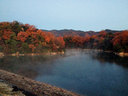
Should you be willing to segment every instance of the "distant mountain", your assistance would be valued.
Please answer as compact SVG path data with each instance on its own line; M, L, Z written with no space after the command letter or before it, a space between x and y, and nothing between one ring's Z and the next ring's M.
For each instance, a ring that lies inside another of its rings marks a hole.
M108 29L104 30L108 33L111 33L122 32L122 29L121 31L117 30L113 30Z
M42 30L44 31L53 33L55 36L61 36L68 35L75 36L73 35L85 36L89 35L90 36L98 34L100 32L91 31L87 31L75 30L69 29L71 30L65 29L61 30ZM107 29L105 30L108 34L109 33L122 32L120 31L112 30Z
M59 36L70 35L72 36L77 35L82 36L89 35L91 36L98 33L93 31L88 31L84 32L86 31L74 30L69 30L66 29L62 30L42 30L45 31L53 33L55 36Z

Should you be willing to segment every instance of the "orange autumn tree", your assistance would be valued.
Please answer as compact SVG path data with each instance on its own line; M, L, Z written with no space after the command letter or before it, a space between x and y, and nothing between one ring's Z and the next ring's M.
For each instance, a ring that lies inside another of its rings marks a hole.
M115 33L114 38L112 40L113 45L115 50L118 51L123 51L128 52L128 30L125 30L119 33Z
M33 50L31 51L34 52L34 51L36 47L35 48L34 44L29 44L29 48Z
M23 31L19 32L17 36L17 40L20 40L21 42L25 42L27 39L29 35L27 32L21 32Z
M65 43L63 39L63 37L59 36L61 37L55 37L52 33L48 32L45 32L44 37L44 39L46 43L45 43L47 46L48 47L51 49L53 50L51 51L54 51L61 50L59 51L63 50L64 46L65 48Z
M50 51L58 51L56 50L64 48L64 44L65 44L62 38L63 37L55 37L52 33L48 32L45 32L41 30L36 29L35 27L27 24L27 26L26 24L27 28L25 32L19 32L17 36L17 40L19 40L24 43L25 43L29 44L27 45L31 50L33 52L39 52L44 49L46 50L46 49ZM57 44L56 42L57 40Z
M76 47L83 47L84 39L83 37L79 36L73 36L72 41Z
M57 37L56 40L56 42L55 42L58 47L58 48L62 49L65 48L65 43L63 37Z
M107 34L105 30L103 30L99 32L98 36L105 37Z

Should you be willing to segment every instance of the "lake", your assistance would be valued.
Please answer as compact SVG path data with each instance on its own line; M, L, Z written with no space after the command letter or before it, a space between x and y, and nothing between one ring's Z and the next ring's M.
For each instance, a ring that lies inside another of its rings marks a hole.
M82 95L91 96L128 96L128 57L120 57L111 53L107 53L98 51L97 50L93 50L67 49L64 55L46 56L19 56L21 57L6 56L2 58L0 58L0 68L5 70L19 74L33 79L39 81L43 82L63 88L78 93Z

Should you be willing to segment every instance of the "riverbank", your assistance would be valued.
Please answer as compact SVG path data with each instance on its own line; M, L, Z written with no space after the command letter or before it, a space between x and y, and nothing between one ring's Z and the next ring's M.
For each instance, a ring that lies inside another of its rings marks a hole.
M58 54L62 55L66 52L62 51L60 52L51 52L37 53L26 53L22 54L18 52L10 54L5 54L2 52L0 52L0 58L4 57L5 56L18 56L16 57L21 56L33 56L46 55L58 55ZM86 50L92 50L101 52L114 53L116 55L121 56L119 57L124 57L128 56L128 53L124 52L117 52L109 51L105 51L101 49L83 49ZM81 50L81 48L71 48L71 50L77 50L75 49L80 50Z
M122 52L118 52L120 53L114 53L119 56L124 57L128 56L128 53Z
M100 52L112 53L121 57L128 57L128 53L126 52L114 52L109 50L105 51L107 50L95 49L84 49L87 50L92 50Z
M6 82L5 82L2 80L0 80L0 96L27 96L25 95L20 91L17 90L17 91L12 87L14 86L12 86Z
M115 52L108 50L110 51L107 51L99 49L83 49L86 50L92 50L100 52L112 53L121 57L128 57L128 53L126 52Z
M119 56L122 57L128 57L128 53L124 52L119 52L107 51L102 51L105 52L110 53L114 53L114 54Z
M33 80L30 79L16 74L2 70L0 70L0 79L5 81L12 85L17 87L18 88L22 89L35 95L36 96L81 96L77 94L66 90L61 88L58 88L54 86L44 83Z
M60 51L62 52L51 52L37 53L26 53L22 54L18 52L10 54L5 54L2 52L0 52L0 57L9 56L33 56L46 55L57 55L58 54L63 55L64 53L64 51Z

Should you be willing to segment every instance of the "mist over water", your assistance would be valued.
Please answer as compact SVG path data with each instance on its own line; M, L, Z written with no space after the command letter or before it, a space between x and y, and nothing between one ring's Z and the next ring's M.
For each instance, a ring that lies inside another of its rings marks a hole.
M115 55L111 53L104 53L99 51L93 50L70 49L69 49L67 49L64 55L48 56L30 56L12 57L11 56L0 58L0 68L9 71L26 76L27 77L43 82L63 88L64 88L71 91L76 92L83 95L90 96L126 96L128 93L127 88L128 90L128 57L120 57Z

